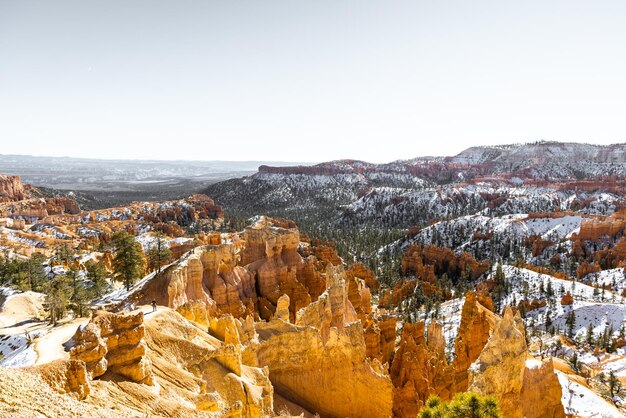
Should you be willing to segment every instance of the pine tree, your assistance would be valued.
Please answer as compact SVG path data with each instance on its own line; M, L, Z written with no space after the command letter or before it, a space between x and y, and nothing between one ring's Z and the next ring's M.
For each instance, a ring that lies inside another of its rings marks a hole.
M84 317L87 313L89 301L91 300L91 296L89 291L82 285L78 284L74 289L72 294L71 301L71 307L75 314L80 317Z
M123 281L127 290L130 290L131 285L145 274L145 259L141 245L129 234L125 231L118 231L113 236L113 240L116 250L112 265L117 279Z
M615 374L615 373L612 369L609 374L608 385L611 398L615 397L616 395L620 393L622 387L621 383Z
M568 314L567 318L566 319L567 331L567 335L569 338L573 338L574 334L574 330L576 319L574 310L572 309Z
M590 346L593 344L594 338L593 327L592 323L589 323L587 330L586 339L587 344Z
M34 253L28 261L28 268L29 286L30 290L39 292L42 290L46 280L47 275L45 270L44 263L46 261L46 257L43 255L38 253Z
M87 275L87 279L92 282L91 289L96 297L101 297L104 293L108 285L106 278L106 271L102 263L96 263L92 261L86 264Z
M70 299L72 295L72 288L67 277L65 276L57 276L44 285L43 290L46 295L45 299L44 306L49 315L50 321L53 326L55 326L59 320L65 316Z
M156 236L156 241L149 249L147 253L148 258L149 270L152 271L157 271L157 275L159 275L161 271L162 266L168 263L172 260L172 253L167 242L164 238L164 234L160 234Z
M494 287L496 310L500 311L502 303L502 300L506 292L506 278L503 272L501 263L498 263L494 276L495 288Z
M54 257L57 261L59 263L64 265L69 266L73 256L73 251L71 247L67 244L63 244L56 247L54 253Z
M573 370L577 372L580 372L580 362L578 359L578 353L576 352L575 351L571 357L570 356L569 362Z
M552 281L550 280L548 280L547 289L547 294L548 298L552 298L554 295L553 289L552 286Z
M426 401L426 405L419 413L419 418L500 418L501 416L497 402L494 398L490 396L484 397L472 392L457 393L454 398L449 402L442 402L437 396L432 396Z

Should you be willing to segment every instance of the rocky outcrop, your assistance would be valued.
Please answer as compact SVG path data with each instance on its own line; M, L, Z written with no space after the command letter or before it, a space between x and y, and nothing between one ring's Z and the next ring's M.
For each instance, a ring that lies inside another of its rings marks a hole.
M498 317L479 303L474 292L468 292L462 309L461 320L455 344L455 357L454 364L456 372L456 391L461 392L466 391L468 387L468 369L473 362L478 358L486 344L498 320Z
M274 416L273 407L274 389L269 379L269 370L244 365L243 344L249 344L244 325L231 315L210 319L209 329L198 326L182 318L179 314L168 309L159 309L157 313L148 315L145 322L147 354L153 364L155 378L160 388L160 393L154 400L153 410L163 410L155 415L172 416L202 416L259 418L263 417ZM190 412L180 408L190 408Z
M301 326L310 326L315 328L320 332L324 342L329 340L331 328L335 328L338 332L342 332L344 325L358 320L357 314L349 299L349 288L343 268L329 265L325 274L327 278L328 288L317 300L298 311L295 323Z
M368 315L366 319L362 322L364 329L364 336L366 348L366 354L368 358L377 359L382 364L389 363L395 350L396 332L396 325L397 321L394 316L386 314L380 315Z
M136 296L138 303L149 304L152 300L156 300L157 304L166 306L176 309L191 301L200 301L204 303L210 313L215 314L219 312L228 313L238 316L243 316L250 311L249 305L256 303L255 281L250 272L238 265L238 247L234 244L224 244L217 246L207 246L195 248L177 263L163 271L160 276L148 282Z
M211 219L224 218L224 213L223 208L215 203L213 199L206 195L202 194L196 194L187 198L186 201L191 204L195 211L199 219L205 219L209 218Z
M259 314L262 319L269 319L273 315L279 297L284 294L289 295L291 317L295 320L295 313L300 309L308 305L312 301L307 287L297 278L304 264L304 260L298 252L298 248L300 241L299 231L294 228L283 228L274 226L270 218L261 218L258 222L244 231L243 237L245 244L242 256L242 263L254 276L257 286L257 294L259 298Z
M472 257L469 253L463 252L457 255L453 250L432 245L428 245L423 248L418 245L411 245L407 250L403 256L402 263L402 270L404 274L413 275L419 279L426 282L433 283L436 276L440 276L445 273L451 278L458 277L465 272L470 272L472 281L476 279L489 270L490 264L487 260L478 261Z
M624 231L626 228L626 210L615 211L610 217L600 218L586 219L582 221L577 237L582 240L596 240L602 237L608 237L613 238Z
M565 306L566 305L572 305L574 301L572 294L568 291L567 291L565 295L561 298L561 305Z
M25 189L23 185L19 176L8 176L0 174L0 201L17 201L25 199Z
M378 359L368 359L364 330L349 299L349 285L343 267L328 264L325 273L328 288L317 300L297 312L295 324L288 323L286 307L288 300L286 296L280 298L275 320L255 323L253 332L247 331L248 337L252 336L244 354L248 365L256 367L269 367L269 375L276 392L282 397L322 416L335 417L357 416L380 417L390 417L392 408L392 386L389 377ZM378 348L386 357L388 330L382 336L383 348Z
M562 389L557 376L555 373L552 359L551 358L542 362L535 359L526 360L526 367L524 371L524 378L521 395L521 402L524 418L564 418L565 416L563 405L561 401Z
M282 397L303 407L326 416L372 416L387 417L391 415L392 399L392 384L381 364L391 358L395 337L395 318L371 314L369 290L362 279L355 276L348 278L343 268L329 263L318 264L314 256L309 256L305 262L297 252L297 235L292 231L267 225L244 234L245 246L242 263L249 262L244 269L253 274L260 315L263 311L263 298L268 303L267 308L272 314L273 321L254 323L249 315L244 322L233 317L216 317L211 313L206 301L191 301L192 294L186 294L186 302L178 307L178 311L186 317L207 325L212 335L232 345L211 355L224 366L236 374L248 366L269 368L269 375L274 388ZM294 314L291 294L301 298L296 282L310 297L306 285L299 280L305 275L299 275L307 264L313 267L319 282L328 286L315 301L308 303ZM187 273L178 273L178 282L190 285L193 274L187 261ZM211 300L214 293L204 279L200 279ZM361 322L351 300L358 305L362 318ZM223 305L216 303L216 311L221 311ZM199 269L207 275L207 265ZM196 249L199 254L211 249ZM271 298L280 293L274 304ZM317 270L323 265L327 267L321 272Z
M59 360L42 365L37 368L38 373L41 375L42 379L58 392L70 394L81 400L86 398L89 394L91 389L89 381L89 376L84 362L79 360Z
M240 319L249 315L266 320L274 317L279 297L287 295L290 302L289 306L290 322L296 322L296 312L317 300L328 286L325 268L334 264L318 260L314 255L302 256L299 231L287 221L262 217L253 225L245 229L242 241L238 237L227 244L199 246L187 253L175 263L162 271L160 275L146 282L132 297L137 304L148 304L154 299L158 304L177 309L192 301L202 301L210 316L228 313ZM353 276L351 291L351 296L363 316L371 311L369 290L360 278Z
M373 271L361 263L355 263L350 266L346 271L346 275L348 279L357 278L363 280L366 286L371 290L376 292L380 288L380 284L375 275Z
M529 356L525 338L524 326L519 313L514 314L511 308L507 307L502 318L497 325L487 344L477 360L469 369L469 390L485 395L492 395L497 399L503 416L514 418L531 417L565 417L561 400L561 388L550 361L543 363Z
M84 327L79 328L73 338L74 344L70 352L71 359L85 362L87 371L92 379L111 372L138 383L153 384L153 375L150 362L146 356L146 348L144 339L143 313L139 312L128 314L115 314L102 311L96 313L90 323Z
M276 392L284 398L320 415L328 417L390 417L392 408L392 384L379 362L367 359L362 327L358 321L344 327L340 333L335 327L331 330L328 340L324 341L320 332L315 327L291 325L283 321L273 321L269 323L256 323L256 331L259 336L259 344L250 348L253 352L254 366L269 368L269 375Z
M289 296L285 294L278 299L277 306L275 314L275 318L287 322L291 321L290 320L289 306L290 304Z
M346 273L346 278L348 282L348 298L355 310L359 319L365 320L367 314L371 313L372 309L371 300L371 294L369 288L365 285L365 281L355 276L349 277Z
M484 395L492 395L498 399L500 408L505 416L513 418L519 418L523 417L520 403L524 377L524 372L528 351L525 339L524 326L519 313L514 315L511 307L506 307L502 320L496 326L492 336L476 361L469 369L469 389Z
M46 205L45 207L49 215L63 215L65 214L76 215L80 213L80 208L78 203L76 200L66 197L60 197L56 198L52 198L46 199Z
M445 342L441 326L432 321L428 330L428 338L424 336L425 326L423 322L414 324L405 322L399 347L396 352L391 366L390 373L394 388L393 412L396 417L415 417L430 395L437 395L443 400L450 400L455 391L455 367L447 363L445 352Z

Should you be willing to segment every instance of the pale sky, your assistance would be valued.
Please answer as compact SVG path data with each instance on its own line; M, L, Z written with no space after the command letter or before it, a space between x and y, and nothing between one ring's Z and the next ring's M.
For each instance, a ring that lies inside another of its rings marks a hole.
M347 158L381 162L427 155L452 155L469 146L547 140L605 143L626 142L626 2L622 1L320 1L261 1L55 0L0 0L0 153L109 158L318 161Z

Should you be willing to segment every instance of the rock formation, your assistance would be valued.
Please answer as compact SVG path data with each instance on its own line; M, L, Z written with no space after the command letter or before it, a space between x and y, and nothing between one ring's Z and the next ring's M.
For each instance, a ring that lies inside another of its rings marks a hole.
M156 378L161 386L167 388L173 385L181 385L187 389L182 396L199 411L220 416L232 417L236 416L260 418L273 415L273 405L274 389L269 379L268 369L254 367L245 364L243 344L249 344L243 326L231 315L226 315L219 319L213 318L209 327L213 336L183 318L177 313L164 309L146 319L146 342L149 356L154 365Z
M293 319L295 316L295 312L311 302L311 298L305 285L298 280L298 270L303 266L303 260L298 251L300 240L298 230L294 228L288 229L273 226L271 220L264 218L244 231L243 237L245 244L242 256L242 264L254 275L257 285L259 301L259 313L262 319L269 319L275 310L278 299L282 294L287 294L290 299L290 311Z
M542 363L529 357L525 337L524 326L519 313L514 314L511 308L507 307L502 318L496 326L487 344L477 360L472 365L469 370L469 390L485 395L493 395L499 402L499 406L504 416L513 418L532 417L565 417L561 400L561 389L553 369L551 362Z
M411 245L403 255L402 264L402 270L404 274L413 275L422 280L431 283L435 281L435 275L439 276L445 273L452 277L459 277L462 272L470 271L472 280L476 279L486 272L490 266L489 261L477 261L468 252L463 252L457 255L450 248L444 248L433 245L428 245L423 248L418 245Z
M468 368L479 356L486 344L498 320L497 316L479 303L474 292L467 292L461 315L461 323L459 328L455 345L455 357L454 364L456 372L456 391L461 392L466 391L468 387Z
M21 177L15 176L8 176L0 174L0 201L17 201L25 199L25 190L20 178Z
M198 247L144 285L133 297L136 303L145 304L155 299L158 304L174 308L183 316L201 325L224 344L211 352L209 357L239 377L249 367L257 369L267 367L273 388L282 398L325 416L363 416L386 417L391 415L393 394L391 381L382 364L389 363L394 350L396 322L394 316L372 311L370 290L365 282L378 283L370 270L362 266L353 268L349 276L341 265L335 265L330 246L318 252L313 245L301 244L298 230L286 221L262 218L243 232L242 239L215 246ZM270 322L253 322L263 318ZM321 261L315 254L328 258Z
M177 263L163 271L160 276L149 282L136 296L138 303L149 304L152 300L156 300L157 304L167 306L175 309L191 301L201 301L206 304L210 312L214 314L219 311L237 316L243 316L249 303L256 304L255 282L253 276L245 269L237 265L238 261L238 246L234 244L224 244L217 246L197 247Z
M455 389L455 368L447 363L445 352L445 342L440 325L432 321L428 329L428 338L424 336L425 326L423 321L415 324L409 323L404 324L400 345L395 354L390 373L394 387L393 413L396 417L415 417L430 395L436 395L445 400L451 399Z
M73 338L74 344L70 352L70 357L74 360L81 360L85 362L87 371L92 379L110 372L120 375L134 382L144 383L149 385L153 385L153 375L150 362L146 356L146 348L144 339L143 313L139 312L131 314L115 314L102 311L96 313L94 317L87 326L78 329Z
M611 216L599 219L596 218L592 219L585 219L581 224L580 230L576 237L582 240L596 240L604 236L612 238L623 232L626 227L626 210L615 211Z
M328 266L327 272L329 287L314 303L299 311L295 325L279 319L267 323L261 322L255 324L255 331L258 336L247 349L250 366L269 367L269 375L276 392L286 399L323 416L334 417L359 416L378 417L390 417L392 408L392 383L378 360L369 360L367 356L363 329L349 300L345 273L341 267Z
M91 388L89 382L89 376L84 362L79 360L58 360L41 366L36 369L43 379L54 389L58 392L72 394L79 400L85 399L89 395Z
M366 286L373 291L378 291L380 284L377 279L373 271L361 263L355 263L350 266L346 271L346 275L350 280L354 277L358 278L364 281Z
M290 322L296 322L296 312L318 299L328 286L324 272L325 266L333 263L321 261L312 254L304 258L299 252L300 237L297 229L277 227L274 219L260 218L258 222L244 231L242 241L198 247L185 255L176 263L163 271L160 276L148 282L134 297L137 303L146 304L155 299L158 304L177 309L190 301L199 300L204 302L210 314L228 313L242 319L250 313L268 321L274 316L279 298L283 295L289 296ZM369 290L364 284L364 279L377 284L376 278L371 276L371 271L357 268L353 272L349 293L362 318L371 311ZM291 226L284 222L280 225ZM363 281L358 275L364 276Z
M366 319L362 322L364 329L364 335L367 358L376 359L382 364L389 363L393 354L395 349L396 333L396 324L397 320L394 316L387 314L379 315L368 315Z
M526 367L524 371L524 380L521 395L521 402L524 418L564 418L565 416L563 405L561 401L562 389L557 376L555 373L552 359L551 358L542 362L538 360L532 359L526 361Z
M367 314L371 313L372 309L371 300L371 294L369 288L365 285L365 281L355 276L349 277L346 273L346 278L348 282L348 298L355 310L359 319L364 320Z
M511 307L506 307L502 320L496 325L492 336L476 361L469 369L469 389L484 395L493 395L498 399L500 408L507 417L522 418L521 399L520 395L523 385L525 364L528 350L525 339L524 326L519 314L514 315Z
M561 298L561 305L572 305L574 301L572 294L568 291L567 291L565 295Z

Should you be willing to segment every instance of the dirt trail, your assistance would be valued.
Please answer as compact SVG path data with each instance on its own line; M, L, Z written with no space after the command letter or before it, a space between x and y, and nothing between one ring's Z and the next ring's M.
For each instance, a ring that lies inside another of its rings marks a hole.
M55 328L51 328L47 334L36 340L35 345L35 350L37 354L37 358L36 365L47 363L59 359L69 359L69 353L65 351L63 344L73 337L78 327L88 323L89 319L85 318L80 318L62 325Z

